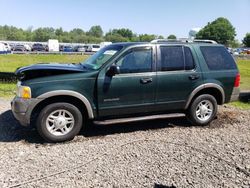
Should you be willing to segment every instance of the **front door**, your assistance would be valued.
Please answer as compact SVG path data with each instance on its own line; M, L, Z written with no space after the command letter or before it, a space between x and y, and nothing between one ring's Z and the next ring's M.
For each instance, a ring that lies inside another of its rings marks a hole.
M156 77L156 73L153 67L155 61L153 57L154 50L152 46L144 47L135 47L124 52L114 63L120 68L120 73L110 77L105 74L100 74L98 81L98 102L99 116L114 116L135 114L140 113L147 112L147 106L153 105L155 101Z

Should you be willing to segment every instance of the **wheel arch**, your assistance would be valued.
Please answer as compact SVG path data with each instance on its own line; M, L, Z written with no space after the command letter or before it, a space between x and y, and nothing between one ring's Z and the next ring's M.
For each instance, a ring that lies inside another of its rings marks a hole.
M64 90L59 90L57 91L53 91L45 93L37 97L37 98L39 101L39 103L33 108L31 113L31 117L33 117L43 108L47 105L56 102L67 102L72 104L79 108L80 111L84 114L85 111L87 114L87 118L92 119L94 118L94 115L92 107L89 101L86 97L81 94L77 92Z
M215 97L216 100L219 105L223 104L225 100L225 94L224 90L220 85L212 83L208 83L201 85L194 89L190 95L189 96L185 106L185 109L187 109L193 100L195 98L200 95L205 94L209 94Z

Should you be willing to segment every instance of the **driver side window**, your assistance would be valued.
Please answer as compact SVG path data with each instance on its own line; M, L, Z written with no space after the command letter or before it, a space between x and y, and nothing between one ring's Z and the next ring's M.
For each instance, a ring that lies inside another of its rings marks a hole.
M120 67L120 73L123 74L128 73L132 73L151 72L152 70L152 49L150 48L135 48L126 53L125 55L120 58L116 64Z

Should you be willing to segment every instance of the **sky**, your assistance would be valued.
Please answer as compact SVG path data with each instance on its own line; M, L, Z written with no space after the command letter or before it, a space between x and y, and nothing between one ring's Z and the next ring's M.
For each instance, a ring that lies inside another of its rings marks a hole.
M162 35L166 37L171 34L175 34L178 38L187 37L191 28L204 27L207 23L212 21L219 17L224 17L228 19L235 28L237 35L235 39L242 40L247 32L250 32L250 0L150 0L125 0L121 1L117 0L41 0L37 1L33 0L0 0L1 13L0 16L0 25L11 25L25 29L31 26L35 29L39 27L52 27L57 28L61 27L68 31L74 28L80 28L85 31L89 30L92 25L101 25L105 33L111 29L118 28L128 28L139 35L144 33Z

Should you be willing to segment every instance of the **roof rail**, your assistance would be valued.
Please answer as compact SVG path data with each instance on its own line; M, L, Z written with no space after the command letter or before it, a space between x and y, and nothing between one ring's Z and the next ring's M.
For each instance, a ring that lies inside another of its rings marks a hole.
M151 43L166 43L177 42L186 43L190 42L189 39L183 38L181 39L156 39L151 41Z
M186 43L208 43L217 44L217 42L212 40L208 40L196 39L192 40L188 38L180 38L178 39L156 39L151 41L151 43L169 43L173 42Z
M206 40L200 39L194 39L193 42L196 43L208 43L217 44L217 42L213 40L208 40L204 39Z

